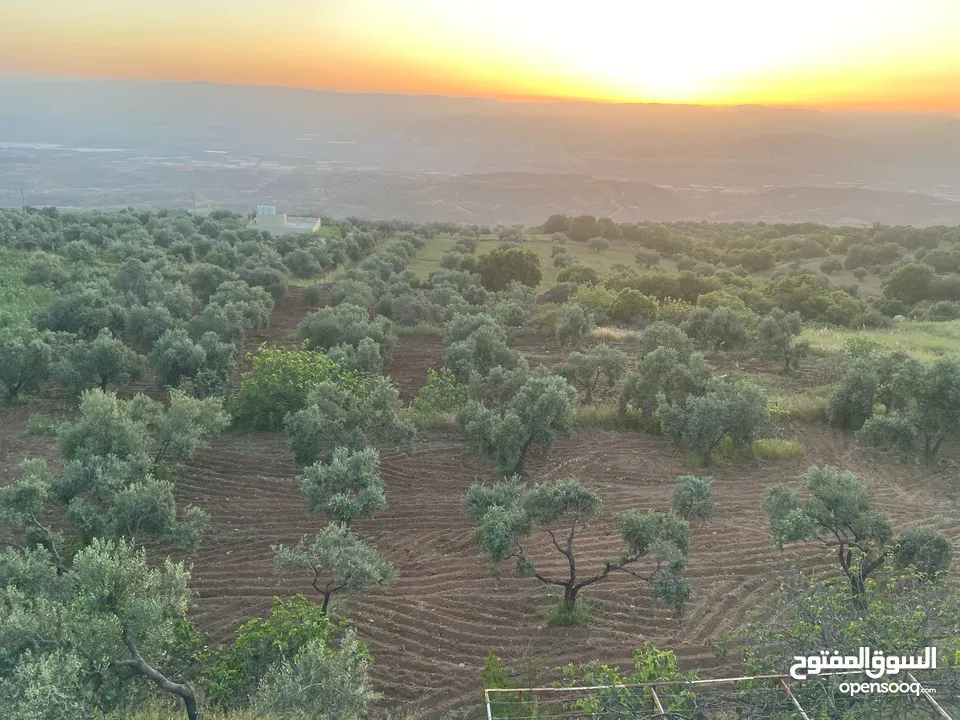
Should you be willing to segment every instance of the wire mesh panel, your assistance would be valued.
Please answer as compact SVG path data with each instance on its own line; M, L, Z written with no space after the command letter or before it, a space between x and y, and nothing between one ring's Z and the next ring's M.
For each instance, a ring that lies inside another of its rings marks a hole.
M764 676L701 681L577 687L486 690L486 708L488 720L807 720L817 717L844 717L852 711L857 717L870 717L879 720L926 720L930 718L951 718L950 709L957 694L951 680L925 679L923 685L914 677L891 678L902 682L902 692L881 692L861 687L861 674L839 673L832 676L824 675L811 682L797 682L786 676ZM939 689L943 691L943 703L936 700Z

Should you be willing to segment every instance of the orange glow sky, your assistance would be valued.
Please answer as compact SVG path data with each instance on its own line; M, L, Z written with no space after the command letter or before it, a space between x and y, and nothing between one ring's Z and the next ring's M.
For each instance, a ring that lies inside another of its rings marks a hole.
M536 0L31 0L0 3L0 74L193 80L340 90L498 97L580 98L600 101L778 105L960 112L960 0L594 0L590 3Z

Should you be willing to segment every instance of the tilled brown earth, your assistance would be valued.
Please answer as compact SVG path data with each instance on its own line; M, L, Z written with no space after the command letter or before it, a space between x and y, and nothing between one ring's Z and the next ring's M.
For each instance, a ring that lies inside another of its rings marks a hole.
M677 651L685 668L698 668L705 678L736 671L729 660L715 658L710 643L723 643L726 631L744 626L752 609L769 616L780 569L790 566L825 566L831 558L815 544L791 547L781 553L772 548L761 501L765 487L781 481L799 488L804 471L812 464L833 463L855 472L874 492L877 502L899 526L945 516L948 535L960 540L957 487L947 474L933 475L918 467L860 453L851 437L823 426L796 424L785 433L807 445L804 457L784 462L711 469L719 514L695 529L687 573L694 594L684 616L678 619L656 604L644 582L623 574L585 590L582 596L596 604L590 628L544 629L542 610L552 602L538 581L513 577L508 567L497 581L472 544L462 501L472 482L494 480L489 462L466 451L463 437L455 431L424 430L412 455L383 452L382 468L389 504L375 519L356 523L356 531L371 540L396 567L396 581L389 587L349 601L344 608L375 655L374 674L390 705L423 710L425 717L462 716L479 700L481 659L493 648L512 667L537 658L548 680L562 664L595 660L628 668L634 650L646 640ZM236 627L251 617L267 614L273 596L312 591L306 579L278 579L273 572L271 545L289 543L323 528L323 520L306 516L306 501L295 480L299 473L281 433L227 434L194 458L178 481L179 502L203 506L211 515L211 524L200 552L183 558L192 565L196 600L191 612L201 630L213 641L228 641ZM692 471L683 464L683 454L662 440L642 434L584 430L559 442L552 455L532 459L528 468L531 480L554 480L574 475L601 490L606 518L621 509L667 509L674 478ZM27 409L0 413L0 483L8 483L23 456L56 456L53 439L26 434ZM427 367L440 367L443 349L438 337L402 339L390 367L408 400L425 381ZM617 556L621 548L608 519L585 530L577 540L578 565L585 574L600 569L604 559ZM295 294L277 310L269 328L247 341L251 351L264 341L282 345L308 310ZM511 342L530 356L532 365L562 361L563 353L547 341L521 335ZM527 550L547 572L562 572L561 557L541 540Z
M416 337L401 337L394 351L390 364L385 371L397 384L402 402L408 403L427 382L429 369L440 370L443 366L443 345L441 337L433 335L425 335Z
M512 578L508 568L501 580L490 579L487 565L472 546L462 498L472 482L492 479L488 462L464 451L461 435L447 431L424 431L413 455L383 453L382 470L388 492L388 506L375 520L356 523L356 530L373 541L397 569L393 586L350 601L346 609L375 656L375 674L390 702L420 708L430 717L464 713L477 698L482 659L492 647L511 664L536 656L546 668L596 659L628 668L634 650L646 640L677 651L685 667L696 667L708 678L735 669L713 655L709 643L722 642L726 631L743 626L751 609L769 614L780 567L829 562L826 553L815 545L789 547L783 554L773 549L760 501L764 487L782 481L799 486L803 472L813 463L835 463L852 470L875 490L877 501L899 525L948 515L947 532L960 539L955 492L917 469L862 458L846 435L824 428L806 428L803 439L809 449L805 457L787 463L712 469L719 511L715 519L696 528L687 575L694 593L684 618L677 620L656 604L644 582L622 574L583 593L597 605L590 629L544 629L541 609L551 602L535 580ZM305 516L305 501L295 482L297 474L280 434L223 437L215 450L201 451L180 483L181 501L197 503L212 512L212 524L202 550L192 558L198 596L194 613L200 628L221 640L246 618L268 611L272 595L311 591L306 579L277 581L272 572L271 544L291 542L322 527L322 521ZM588 431L560 441L554 453L531 463L530 476L538 480L575 476L601 489L606 514L625 509L667 508L673 479L686 472L680 454L658 439L640 434ZM618 556L618 537L607 521L584 531L577 544L578 562L584 573L601 568L603 559ZM541 542L528 551L550 571L562 572L560 557Z

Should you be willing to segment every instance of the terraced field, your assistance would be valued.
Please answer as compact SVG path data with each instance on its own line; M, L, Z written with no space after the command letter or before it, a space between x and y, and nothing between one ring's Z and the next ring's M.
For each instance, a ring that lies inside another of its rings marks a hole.
M699 668L702 677L715 677L737 671L728 660L715 658L710 644L722 642L725 631L743 625L750 610L771 613L770 599L781 567L823 563L823 551L814 545L793 547L781 554L772 548L760 501L765 486L781 481L796 485L810 464L833 463L853 471L874 490L877 501L898 526L948 515L947 533L959 541L958 487L944 475L930 475L921 469L861 455L851 437L823 426L798 424L785 434L806 444L805 457L783 462L712 469L718 516L695 529L687 575L694 593L686 614L678 620L654 602L644 583L625 574L585 590L583 597L595 603L595 620L590 628L544 629L541 610L553 601L536 581L505 576L497 581L473 547L463 508L463 494L474 481L494 479L488 461L469 452L457 431L424 430L412 455L385 452L381 458L389 505L373 521L356 522L355 530L372 540L397 569L395 584L348 603L346 610L375 656L374 672L389 704L421 709L427 717L467 717L479 698L481 661L492 647L513 668L532 660L542 666L542 681L551 681L562 664L597 659L629 667L633 651L646 640L677 652L685 668ZM227 434L192 460L178 483L179 502L197 504L211 512L211 525L200 552L190 557L197 597L191 614L212 641L225 641L242 621L267 612L273 595L312 592L306 580L280 580L273 574L271 545L292 542L323 527L322 519L308 517L291 456L281 433ZM667 508L673 479L690 471L681 452L648 435L584 429L561 441L550 456L533 458L528 467L533 480L552 480L574 475L601 490L607 515L628 508ZM428 367L439 367L443 355L438 338L410 338L401 341L389 369L408 400L425 381ZM4 412L0 426L0 455L5 483L21 457L51 453L52 439L25 435L26 411ZM578 537L578 563L586 572L619 553L617 537L609 523L599 522ZM263 342L284 343L308 310L295 293L279 306L269 328L248 340L248 350ZM559 361L559 352L531 335L516 341L534 363ZM560 556L541 543L528 549L545 570L560 570Z
M815 546L798 546L781 553L772 548L760 501L765 486L781 481L796 484L811 463L834 463L850 469L870 485L897 525L947 515L958 519L956 488L917 469L861 456L850 437L829 428L798 424L790 434L808 447L804 458L773 464L713 469L719 512L713 520L696 528L687 574L694 594L684 618L676 619L654 602L644 583L625 574L583 592L596 605L595 622L589 629L543 629L542 610L553 601L538 583L505 575L500 581L490 578L488 566L473 548L462 502L470 483L494 478L489 463L468 451L458 431L423 430L413 455L383 452L382 471L388 490L388 507L373 521L357 522L356 530L372 540L398 570L392 587L350 601L347 610L376 657L375 674L390 703L421 708L429 717L466 716L478 698L482 659L492 647L513 668L534 659L548 681L562 664L598 659L629 667L634 649L645 640L676 650L684 666L709 677L734 672L729 660L716 659L710 643L722 643L725 631L741 626L752 608L768 613L781 567L823 563L823 551ZM306 581L278 580L273 574L270 544L295 542L300 535L320 530L322 522L305 514L305 499L296 485L297 472L281 434L266 433L250 436L229 435L196 457L180 484L182 500L203 505L214 515L206 543L193 561L197 624L222 640L244 619L267 611L273 594L312 591ZM601 489L606 511L668 507L673 478L690 471L680 453L658 438L588 429L560 442L553 454L530 462L530 475L539 481L575 475ZM409 398L425 380L427 367L440 365L440 343L435 337L402 340L390 369ZM578 539L578 562L586 572L619 552L614 528L601 521ZM556 362L548 345L530 336L518 342L536 362ZM560 557L541 543L529 549L547 570L560 570ZM945 528L960 540L960 519Z

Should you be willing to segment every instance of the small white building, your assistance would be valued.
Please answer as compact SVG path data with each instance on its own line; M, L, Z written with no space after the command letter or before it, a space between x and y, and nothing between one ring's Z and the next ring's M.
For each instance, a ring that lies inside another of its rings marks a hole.
M275 206L267 206L261 205L256 207L256 216L251 225L258 229L267 231L273 234L281 234L297 232L316 232L321 226L321 219L296 216L288 216L284 214L277 215Z

